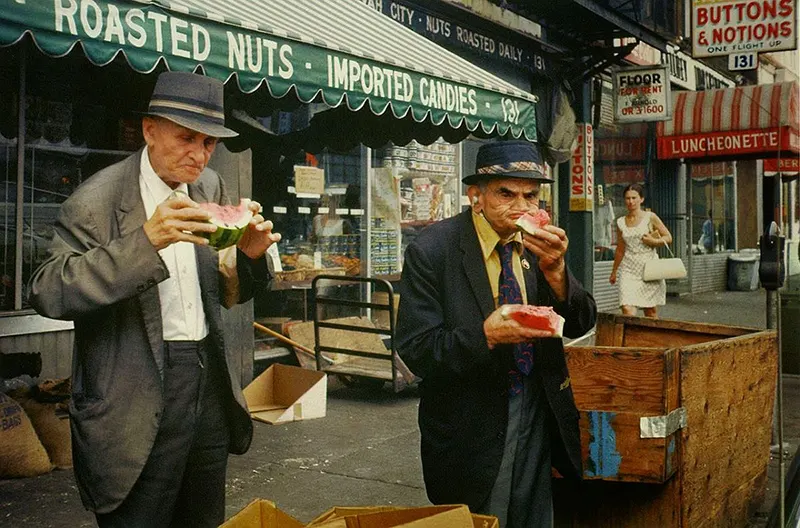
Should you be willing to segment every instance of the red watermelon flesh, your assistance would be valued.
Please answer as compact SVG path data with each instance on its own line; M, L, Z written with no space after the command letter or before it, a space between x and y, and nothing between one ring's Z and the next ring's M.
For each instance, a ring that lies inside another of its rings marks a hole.
M550 222L550 217L545 209L538 209L534 214L526 213L516 220L516 225L519 227L525 232L531 235L534 235L537 229L541 229Z
M217 230L212 233L198 233L203 237L208 238L210 246L218 249L222 249L236 244L243 235L253 216L252 212L249 208L250 199L242 199L238 206L228 205L222 205L215 203L199 203L198 207L210 213L211 217L209 221L217 226Z
M562 337L563 328L565 320L549 306L519 305L521 306L509 306L508 316L509 316L526 327L553 332L552 333L554 337Z

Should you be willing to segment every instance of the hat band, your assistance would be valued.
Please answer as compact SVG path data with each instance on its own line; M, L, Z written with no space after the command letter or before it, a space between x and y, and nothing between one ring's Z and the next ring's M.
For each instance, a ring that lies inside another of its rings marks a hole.
M164 108L186 112L197 115L201 115L219 121L224 122L224 112L219 111L212 109L206 108L196 105L161 99L151 99L149 110L152 111L156 111L161 108Z
M545 172L541 164L531 161L519 161L517 162L512 162L481 167L477 169L477 174L500 174L508 172L533 171L537 171L541 173Z

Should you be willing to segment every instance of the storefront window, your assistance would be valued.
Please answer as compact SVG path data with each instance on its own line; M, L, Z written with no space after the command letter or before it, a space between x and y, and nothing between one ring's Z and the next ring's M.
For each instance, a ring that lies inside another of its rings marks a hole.
M406 247L420 230L433 223L460 213L461 177L459 158L460 146L439 140L429 145L423 145L415 141L403 146L389 145L375 152L371 169L372 195L370 243L370 271L372 275L395 275L400 273L402 266L402 256Z
M19 92L8 91L1 93L6 110L0 118L0 172L2 176L2 236L3 246L0 261L2 272L2 289L0 293L0 311L11 311L29 308L26 286L33 273L44 260L60 206L84 180L99 170L122 159L140 147L142 142L138 119L131 110L140 108L145 90L139 90L141 79L117 64L110 65L104 69L91 66L79 53L58 60L31 53L26 65L25 126L22 202L18 202L17 183L17 131ZM15 73L9 77L16 80L20 67L18 53L0 53L0 71ZM16 269L18 228L16 214L22 208L22 269L19 277ZM17 289L21 283L21 304L16 303ZM5 84L3 90L14 90L17 86Z
M713 163L694 163L690 165L691 183L692 231L693 251L697 254L718 252L736 249L735 230L735 165L731 162L717 162Z
M616 125L607 123L596 129L595 144L595 176L597 184L595 191L594 216L594 249L595 261L613 261L617 240L616 219L626 213L624 198L624 189L632 183L644 184L646 171L645 163L646 151L647 124Z

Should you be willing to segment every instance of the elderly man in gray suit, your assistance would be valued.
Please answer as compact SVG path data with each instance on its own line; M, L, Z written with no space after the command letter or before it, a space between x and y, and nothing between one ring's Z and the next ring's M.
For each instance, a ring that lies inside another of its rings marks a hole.
M75 476L85 507L94 512L101 527L217 526L224 521L225 476L228 453L242 454L250 447L252 427L233 358L226 354L220 308L232 275L221 276L218 254L200 234L216 230L199 202L227 203L222 177L206 167L219 138L237 135L224 126L223 85L217 80L189 73L167 72L159 76L142 126L146 147L134 155L91 176L62 205L47 261L36 271L31 281L31 303L42 316L75 321L71 416ZM234 278L242 302L270 279L263 253L280 238L251 202L254 217L237 246Z

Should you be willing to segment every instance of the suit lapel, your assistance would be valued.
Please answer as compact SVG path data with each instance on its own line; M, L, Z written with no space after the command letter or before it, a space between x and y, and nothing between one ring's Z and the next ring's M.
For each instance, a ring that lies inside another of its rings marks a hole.
M468 210L462 213L460 247L463 253L462 264L472 290L484 318L488 317L495 309L493 296L488 278L479 240L472 221L472 212Z
M139 178L141 154L141 150L136 154L129 157L124 169L126 173L120 204L116 214L120 236L124 236L140 228L147 220L140 189ZM162 349L163 335L160 301L157 287L152 287L138 295L138 299L151 350L160 373L163 373L163 353Z

